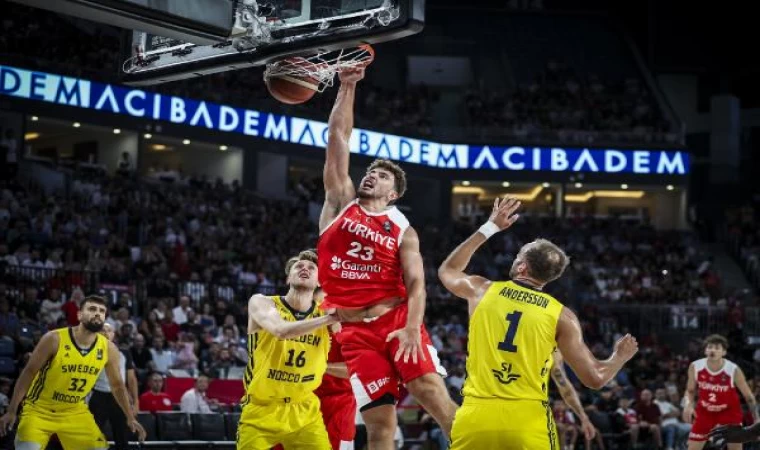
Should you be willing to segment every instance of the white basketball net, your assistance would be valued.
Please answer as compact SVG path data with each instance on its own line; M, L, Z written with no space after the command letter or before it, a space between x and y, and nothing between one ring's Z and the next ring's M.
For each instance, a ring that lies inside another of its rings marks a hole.
M313 79L318 82L317 92L322 92L333 85L335 74L346 69L366 66L371 63L374 58L374 51L370 45L361 45L363 46L321 53L311 56L289 58L268 64L264 74L264 80L274 77L290 76L297 78Z

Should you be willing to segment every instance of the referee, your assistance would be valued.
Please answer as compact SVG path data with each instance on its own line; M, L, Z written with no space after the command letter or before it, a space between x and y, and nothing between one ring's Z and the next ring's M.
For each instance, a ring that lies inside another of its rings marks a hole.
M91 397L89 401L89 408L92 413L99 428L103 431L106 423L110 421L116 450L128 450L128 437L125 416L112 394L106 373L102 371L93 388ZM122 378L126 383L127 389L132 402L133 408L138 409L137 382L134 367L130 353L120 349L122 355L120 362L120 369ZM113 327L108 323L104 323L102 334L110 341L114 340L115 333Z

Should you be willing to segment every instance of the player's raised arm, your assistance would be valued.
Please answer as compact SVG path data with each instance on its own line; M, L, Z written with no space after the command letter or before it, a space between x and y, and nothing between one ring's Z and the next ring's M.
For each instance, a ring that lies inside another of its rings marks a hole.
M693 363L689 365L687 385L685 390L683 402L684 407L683 412L683 421L686 423L692 423L694 412L695 403L694 399L696 394L696 382L695 369Z
M560 351L554 351L554 365L551 372L551 376L555 383L561 396L570 409L577 415L581 422L581 428L586 440L590 440L594 438L596 430L585 411L583 407L577 392L568 378L564 366L564 359Z
M356 84L364 77L364 68L344 70L339 73L341 83L328 123L328 138L323 177L325 193L325 201L320 219L320 231L324 229L337 215L343 207L355 197L355 189L349 174L349 161L350 155L349 144L354 122L354 108Z
M593 389L600 389L613 379L626 362L634 356L638 350L637 340L628 334L619 339L615 344L612 356L604 361L596 359L584 342L581 327L576 315L567 308L563 308L557 325L556 338L558 347L565 359L584 385Z
M751 413L754 421L756 423L760 422L756 400L752 390L747 383L746 378L742 370L737 367L735 372L734 381L737 388L741 393L744 398Z
M337 318L332 314L328 314L317 318L302 320L291 322L283 320L277 310L273 300L266 296L259 294L255 294L250 298L248 307L249 317L255 325L269 332L276 337L280 339L287 339L297 337L317 329L337 322Z
M26 365L17 379L13 394L6 413L0 419L0 437L5 435L14 425L16 421L19 406L25 397L32 381L37 374L46 363L55 356L59 343L59 335L55 332L48 332L43 336L38 344L33 351Z
M438 275L442 283L450 292L459 297L467 300L472 304L481 298L490 284L490 280L480 276L468 274L464 272L474 253L490 236L511 226L520 217L514 212L520 207L521 203L513 198L508 197L503 199L495 198L493 209L488 221L454 250L446 259L439 268Z
M113 396L122 410L126 418L128 428L137 435L139 441L144 441L146 436L146 432L136 418L135 409L132 408L125 383L121 376L120 369L120 362L121 354L116 345L112 342L108 342L108 360L105 366L106 373Z

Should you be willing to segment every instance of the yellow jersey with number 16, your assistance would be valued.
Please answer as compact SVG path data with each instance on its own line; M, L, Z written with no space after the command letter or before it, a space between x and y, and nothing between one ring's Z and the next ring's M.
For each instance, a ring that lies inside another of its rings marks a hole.
M92 389L108 360L108 340L100 334L96 334L96 340L89 349L83 349L78 347L73 335L73 329L69 327L52 331L58 334L59 340L58 349L52 359L45 363L34 379L25 397L24 408L35 409L40 409L55 413L68 411L78 408L86 408L85 399Z
M556 347L556 327L563 305L550 295L515 281L493 282L471 315L469 328L467 370L463 393L465 397L513 400L548 400L548 376L553 363L553 352Z
M288 339L280 339L263 329L248 335L248 363L245 370L244 381L246 392L243 403L252 402L263 404L278 402L299 402L313 395L313 391L320 385L327 366L327 358L330 346L330 338L327 325L299 337ZM273 296L272 299L281 317L287 321L305 320L324 316L322 311L314 302L309 311L301 312L292 309L281 296Z

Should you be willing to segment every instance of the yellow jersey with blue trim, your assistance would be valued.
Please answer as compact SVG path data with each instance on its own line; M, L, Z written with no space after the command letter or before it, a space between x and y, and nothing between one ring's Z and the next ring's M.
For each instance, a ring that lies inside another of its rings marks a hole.
M97 334L94 342L90 348L85 349L78 347L73 335L73 328L69 327L52 331L58 334L58 348L54 356L44 364L33 380L25 398L24 407L33 409L38 408L55 412L63 412L77 408L86 408L85 399L92 389L108 361L108 341L102 334Z
M262 329L248 335L247 347L248 355L248 363L245 370L244 379L246 394L242 403L251 402L262 404L277 402L298 402L310 397L320 384L327 367L327 358L330 347L330 338L327 325L311 332L295 338L281 339ZM324 316L323 310L314 302L308 311L300 312L295 310L280 296L271 296L276 308L282 319L288 321L305 320Z
M551 295L521 283L512 280L504 282L492 282L488 289L471 315L468 340L468 358L466 364L467 373L463 391L464 397L548 401L547 388L549 373L553 363L553 353L556 347L556 328L563 305Z

